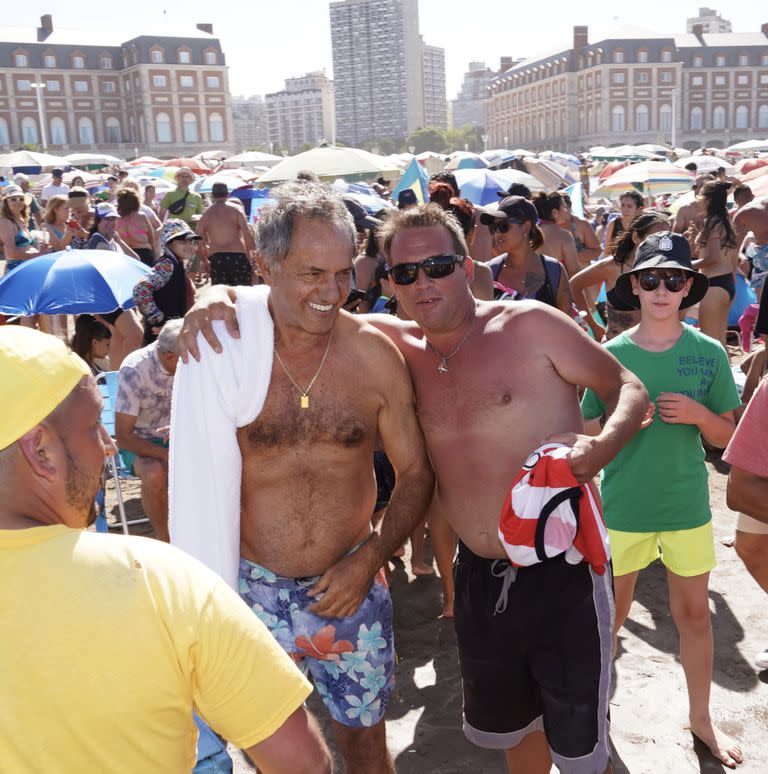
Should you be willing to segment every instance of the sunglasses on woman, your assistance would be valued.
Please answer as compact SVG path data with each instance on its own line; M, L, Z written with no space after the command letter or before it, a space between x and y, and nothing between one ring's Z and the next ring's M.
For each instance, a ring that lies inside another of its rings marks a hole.
M666 289L672 293L677 293L682 291L688 279L686 273L671 271L660 270L651 272L641 272L637 274L637 281L640 288L645 291L653 291L657 289L663 280Z
M454 272L456 263L462 263L466 256L456 255L438 255L431 256L420 262L406 262L387 267L387 271L395 284L400 285L406 285L413 284L417 279L419 269L421 268L429 279L439 279L448 276Z
M25 197L21 196L8 196L10 197L6 197L8 202L23 202Z
M517 219L508 219L504 220L498 220L494 221L488 225L489 232L492 234L497 233L507 233L511 224L520 225L525 222Z

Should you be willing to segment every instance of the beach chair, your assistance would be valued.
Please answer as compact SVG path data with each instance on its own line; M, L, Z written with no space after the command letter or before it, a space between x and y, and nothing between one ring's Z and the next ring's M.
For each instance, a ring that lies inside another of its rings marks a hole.
M115 409L117 393L118 371L100 373L97 378L97 383L103 399L103 407L101 417L101 422L117 446L115 434ZM110 456L106 464L106 470L114 480L120 520L124 535L130 533L127 527L150 522L147 517L127 521L120 479L136 478L124 464L118 450L114 455Z

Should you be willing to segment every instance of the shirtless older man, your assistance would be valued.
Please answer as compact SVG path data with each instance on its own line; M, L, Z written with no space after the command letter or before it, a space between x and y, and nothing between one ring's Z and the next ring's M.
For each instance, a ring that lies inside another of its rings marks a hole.
M497 536L501 508L515 474L531 452L546 439L571 444L569 462L578 481L589 481L641 425L648 399L640 382L563 314L537 302L481 302L471 296L472 266L461 231L454 219L434 205L399 213L386 223L380 235L398 298L413 322L377 317L375 323L391 337L405 357L415 386L419 416L436 474L438 505L461 539L456 569L456 627L464 686L465 735L477 745L505 750L510 771L542 774L549 771L552 758L564 773L610 771L607 712L609 696L613 607L610 573L600 576L583 563L571 567L561 558L513 571ZM209 315L226 320L229 331L236 334L237 326L230 292L217 288L203 309L187 317L185 343L196 356L195 331ZM602 432L595 438L584 437L576 385L592 386L610 408ZM203 334L217 346L209 326Z
M274 324L274 358L265 403L255 418L235 431L242 459L239 591L277 639L308 671L331 714L334 737L350 773L375 774L394 771L386 746L383 717L393 685L394 655L391 602L381 568L425 514L435 484L415 412L413 391L404 359L390 339L362 319L341 311L350 289L355 251L355 233L351 217L340 199L322 187L307 185L277 192L278 204L263 213L256 231L260 268L269 288L268 309ZM385 518L375 531L370 525L377 491L371 459L378 436L398 476ZM241 292L240 307L258 294Z
M248 255L255 247L253 234L242 210L228 203L229 190L225 183L215 183L212 187L212 203L202 215L195 230L203 239L203 244L210 268L211 284L244 285L251 285L253 280L253 267Z

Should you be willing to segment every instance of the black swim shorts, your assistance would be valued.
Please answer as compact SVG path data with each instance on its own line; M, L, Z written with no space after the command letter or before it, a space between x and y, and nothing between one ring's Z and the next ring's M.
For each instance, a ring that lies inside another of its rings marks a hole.
M609 707L613 625L615 617L611 570L600 576L584 562L574 566L567 563L562 556L525 568L514 568L506 561L480 558L460 542L455 568L455 623L464 694L464 733L471 742L484 748L509 749L518 745L528 733L544 730L555 763L563 774L603 774L610 760L609 731Z
M232 286L243 285L249 286L253 284L253 270L246 253L216 252L209 257L211 285L224 284Z

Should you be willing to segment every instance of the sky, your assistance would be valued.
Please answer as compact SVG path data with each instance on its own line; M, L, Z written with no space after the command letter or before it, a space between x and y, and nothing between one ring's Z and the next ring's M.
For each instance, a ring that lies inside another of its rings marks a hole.
M283 89L285 79L323 68L332 77L332 59L328 0L167 0L132 0L123 6L110 5L111 12L103 14L104 5L12 3L5 4L0 26L38 26L40 15L52 12L54 27L95 31L109 30L111 39L118 30L128 39L133 33L182 34L199 22L211 22L228 61L231 94L263 94ZM501 55L525 58L544 52L570 48L573 25L588 25L591 41L619 26L638 27L660 33L685 33L687 17L697 15L699 6L660 0L614 0L610 3L553 0L529 5L509 0L419 0L420 31L426 43L446 48L446 98L455 98L470 61L480 60L497 70ZM759 31L761 24L768 21L768 8L753 0L731 0L716 10L732 22L734 32Z

